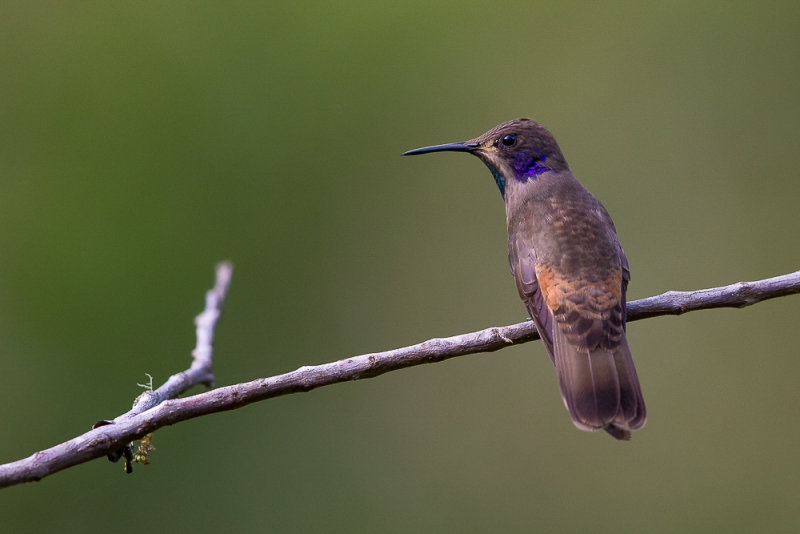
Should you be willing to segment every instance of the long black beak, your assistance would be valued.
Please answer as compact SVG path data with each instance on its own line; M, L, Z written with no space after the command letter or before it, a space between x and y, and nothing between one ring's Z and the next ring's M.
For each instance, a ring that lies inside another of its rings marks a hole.
M453 151L472 152L480 146L476 143L456 142L419 148L402 153L403 156L422 154L441 151Z

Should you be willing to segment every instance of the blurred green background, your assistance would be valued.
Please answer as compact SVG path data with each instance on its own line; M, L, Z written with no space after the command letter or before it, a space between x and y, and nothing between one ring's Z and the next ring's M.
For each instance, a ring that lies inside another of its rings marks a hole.
M417 146L467 139L504 120L527 115L549 125L577 175L604 203L613 216L634 272L629 298L762 278L799 269L800 9L795 2L753 3L392 2L289 3L175 2L3 2L0 11L0 364L0 462L15 460L79 434L97 420L125 412L150 372L158 383L187 366L194 341L193 317L200 311L215 261L229 258L237 265L224 319L217 329L215 372L221 386L358 354L525 319L507 266L503 206L490 174L476 159L457 154L401 159L400 152ZM560 399L551 362L536 343L271 400L229 413L193 420L156 432L153 464L125 476L120 465L97 460L0 493L4 532L136 532L155 527L201 532L247 529L280 532L792 532L800 528L797 325L800 297L786 297L741 310L708 311L633 323L628 331L648 404L649 424L629 444L574 429Z

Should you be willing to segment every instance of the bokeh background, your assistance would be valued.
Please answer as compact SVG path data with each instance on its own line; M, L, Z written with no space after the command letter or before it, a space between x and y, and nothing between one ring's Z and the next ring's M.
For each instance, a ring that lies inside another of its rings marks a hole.
M550 126L577 175L612 213L633 269L630 298L767 277L799 269L800 10L795 2L600 2L174 2L4 2L0 8L0 462L15 460L84 432L94 421L124 413L150 372L158 383L187 366L194 341L193 317L200 311L215 261L231 259L237 267L216 345L215 372L221 386L337 359L525 319L507 266L503 204L490 175L479 161L457 153L401 159L400 152L417 146L467 139L506 119L528 115ZM100 459L0 493L0 515L5 532L138 532L150 528L198 532L257 530L277 532L793 532L800 528L800 450L797 329L800 297L784 297L745 309L708 311L633 323L628 331L648 404L649 423L629 444L574 429L562 404L550 360L536 343L285 397L159 430L151 464L126 477L121 466Z

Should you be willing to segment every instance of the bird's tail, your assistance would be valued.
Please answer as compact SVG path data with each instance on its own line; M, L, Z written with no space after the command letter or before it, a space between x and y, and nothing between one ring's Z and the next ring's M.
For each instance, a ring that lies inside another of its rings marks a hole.
M576 427L589 431L603 429L617 439L630 440L630 431L643 427L646 420L646 410L639 382L625 335L619 345L614 351L599 349L582 351L569 343L560 328L556 325L553 329L553 350L559 385L562 397Z

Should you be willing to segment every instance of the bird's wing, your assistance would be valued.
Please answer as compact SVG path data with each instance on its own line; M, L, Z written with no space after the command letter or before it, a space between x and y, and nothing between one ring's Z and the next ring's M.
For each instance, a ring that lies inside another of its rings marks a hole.
M528 243L524 243L522 239L509 243L509 258L512 274L514 276L519 294L536 326L545 347L552 360L553 356L553 315L547 307L538 283L536 272L536 258L534 250Z

